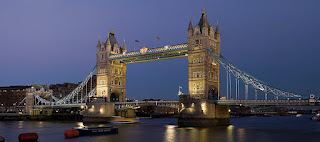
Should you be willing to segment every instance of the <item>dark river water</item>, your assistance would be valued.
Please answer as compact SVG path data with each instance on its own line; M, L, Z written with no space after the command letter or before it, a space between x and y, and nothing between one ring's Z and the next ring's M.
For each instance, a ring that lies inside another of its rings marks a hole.
M116 125L119 127L119 134L98 136L86 136L69 139L65 139L63 134L65 130L79 125L79 123L74 122L50 122L28 121L0 121L0 136L4 136L7 142L17 142L19 133L34 132L39 134L39 142L115 142L119 141L128 142L160 142L164 141L169 142L220 142L227 141L231 142L235 141L244 142L274 142L301 141L303 142L320 141L320 122L311 121L310 119L311 115L302 115L302 117L290 116L262 117L253 117L231 118L231 126L208 128L177 128L177 119L173 118L153 119L141 119L139 124Z

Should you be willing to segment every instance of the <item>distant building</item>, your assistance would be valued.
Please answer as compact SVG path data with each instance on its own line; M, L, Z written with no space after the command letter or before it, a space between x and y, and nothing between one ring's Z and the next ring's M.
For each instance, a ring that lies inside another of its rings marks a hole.
M145 106L139 106L141 107L136 110L136 113L139 118L140 117L164 117L172 115L178 114L178 113L177 109L171 107L161 106L143 105Z
M37 89L35 90L40 90L42 87L47 90L49 88L45 85L33 84L35 85L19 86L10 86L0 87L0 106L7 107L11 106L15 106L19 105L19 104L26 96L26 89L33 87ZM45 97L47 96L43 96L41 97ZM22 103L21 105L23 105Z
M94 75L93 74L92 79L90 78L87 84L88 85L85 85L80 93L82 93L82 95L88 94L91 90L97 86L97 77L98 76ZM81 83L80 81L79 84Z
M49 87L49 89L53 90L53 96L54 96L60 99L61 98L65 97L67 95L77 87L81 82L77 82L79 83L71 83L55 84L51 84ZM82 91L79 92L79 95L84 95L88 93L95 87L96 87L96 75L93 75L91 80L91 78L90 78L87 84L83 87Z
M150 98L152 99L144 99L141 101L164 101L166 100L158 99L154 99Z
M58 98L62 98L66 96L67 95L78 86L78 84L72 83L64 83L62 84L52 84L49 86L49 90L50 88L53 92L53 94L52 95Z

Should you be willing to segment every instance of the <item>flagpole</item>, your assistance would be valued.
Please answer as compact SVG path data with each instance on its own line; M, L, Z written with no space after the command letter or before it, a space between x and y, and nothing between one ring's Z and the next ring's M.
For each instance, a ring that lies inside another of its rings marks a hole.
M156 36L154 33L154 48L156 48L155 44Z

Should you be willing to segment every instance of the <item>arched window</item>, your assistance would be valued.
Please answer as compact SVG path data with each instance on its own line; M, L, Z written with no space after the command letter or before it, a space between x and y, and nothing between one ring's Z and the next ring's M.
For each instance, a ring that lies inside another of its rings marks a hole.
M117 78L115 78L115 85L121 84L119 82L119 79Z

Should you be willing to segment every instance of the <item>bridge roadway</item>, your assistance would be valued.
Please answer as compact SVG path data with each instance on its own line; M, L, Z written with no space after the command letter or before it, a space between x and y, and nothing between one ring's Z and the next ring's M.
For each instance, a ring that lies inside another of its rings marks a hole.
M320 106L320 100L310 100L312 101L306 100L219 100L215 102L219 105L241 105L250 106L265 105L286 106ZM131 107L135 107L143 105L149 105L164 106L178 108L179 102L180 101L136 101L134 102L115 102L115 108L118 109L122 109ZM84 103L79 103L77 104L69 104L49 105L37 105L33 107L35 108L64 108L79 107L87 105Z

